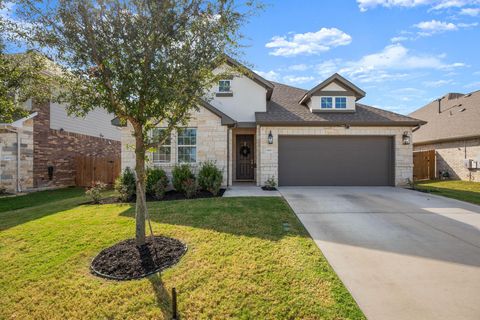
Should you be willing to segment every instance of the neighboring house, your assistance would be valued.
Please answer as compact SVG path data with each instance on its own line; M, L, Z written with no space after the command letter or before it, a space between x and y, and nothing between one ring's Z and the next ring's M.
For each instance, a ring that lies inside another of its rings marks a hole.
M69 117L64 106L54 103L33 104L29 102L25 107L33 113L27 117L10 124L0 124L0 187L5 188L9 192L19 192L42 188L71 186L75 184L75 176L76 172L75 159L78 156L105 157L120 157L121 131L110 123L112 115L100 109L93 110L84 118Z
M218 167L223 170L223 186L239 181L254 182L258 185L264 185L268 179L273 177L282 186L293 185L404 185L412 176L412 145L407 141L411 136L412 128L422 124L420 120L357 103L366 93L336 73L311 90L307 91L278 83L272 83L252 72L249 76L236 76L220 81L217 87L211 89L211 99L207 99L193 114L187 127L172 134L170 141L160 149L150 154L148 165L162 167L170 174L172 167L179 163L189 163L196 169L200 163L209 160L215 161ZM122 168L135 166L135 158L132 146L136 144L129 124L122 132ZM238 63L229 59L225 69Z
M476 91L468 94L449 93L439 99L433 101L425 106L410 114L410 116L427 121L428 123L424 125L413 133L413 137L414 151L418 151L435 150L436 158L436 176L438 177L445 172L448 172L448 176L455 179L480 181L480 129L480 91Z

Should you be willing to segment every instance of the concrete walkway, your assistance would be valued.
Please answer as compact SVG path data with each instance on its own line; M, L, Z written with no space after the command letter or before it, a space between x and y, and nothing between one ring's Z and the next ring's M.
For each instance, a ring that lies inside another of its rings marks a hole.
M279 197L282 195L277 191L264 191L259 187L254 185L244 184L238 184L240 185L235 185L228 187L223 196L224 197Z
M283 187L279 190L289 203L368 318L372 320L404 319L441 320L476 320L480 319L480 206L471 205L463 202L413 191L389 187Z

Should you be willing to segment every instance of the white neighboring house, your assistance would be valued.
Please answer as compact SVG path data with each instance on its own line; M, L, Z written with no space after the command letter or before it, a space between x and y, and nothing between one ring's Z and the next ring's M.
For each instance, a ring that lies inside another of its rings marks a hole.
M410 142L412 129L424 123L423 121L358 103L365 96L365 92L338 74L333 75L309 91L266 80L250 70L249 76L240 75L222 80L210 92L210 97L194 112L188 125L182 131L173 133L165 146L149 155L149 166L163 167L170 175L172 167L180 163L186 163L196 168L204 161L213 160L223 172L223 185L227 186L239 181L248 181L260 186L273 177L280 186L312 186L333 185L348 186L379 185L397 186L405 185L412 176L412 146ZM122 128L122 168L135 166L135 156L131 146L135 145L131 125ZM232 59L228 59L227 63L220 67L219 71L239 65Z

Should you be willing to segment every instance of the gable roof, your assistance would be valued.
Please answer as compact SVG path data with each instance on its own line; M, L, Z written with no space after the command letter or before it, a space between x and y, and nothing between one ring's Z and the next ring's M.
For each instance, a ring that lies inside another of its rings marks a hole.
M357 100L363 98L366 94L366 93L348 80L343 77L337 73L336 73L331 76L310 90L303 95L299 101L300 105L306 103L314 94L328 85L333 82L337 82L350 89L354 92Z
M232 66L238 68L243 69L247 72L246 76L253 80L255 82L263 87L267 90L267 101L271 97L274 87L273 83L267 80L256 73L242 64L227 55L225 55L226 63Z
M413 143L427 143L439 141L452 141L467 138L480 137L480 90L467 94L449 93L442 97L431 102L425 106L411 113L410 116L427 121L428 123L424 125L413 133Z
M275 87L271 98L267 105L267 112L255 112L257 124L264 125L306 126L328 126L341 125L364 126L416 126L424 123L423 121L388 111L357 103L356 106L356 112L346 112L338 113L334 112L328 113L311 112L308 107L300 103L301 99L306 95L307 91L302 89L278 83L274 83Z

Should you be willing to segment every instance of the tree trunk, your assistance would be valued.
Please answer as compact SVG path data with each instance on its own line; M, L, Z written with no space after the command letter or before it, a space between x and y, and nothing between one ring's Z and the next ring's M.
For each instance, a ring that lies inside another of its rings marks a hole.
M135 127L134 129L136 140L135 152L136 158L136 164L135 168L136 176L136 213L135 217L136 221L136 245L140 246L145 244L146 234L145 230L146 220L146 213L145 180L145 149L142 129Z

